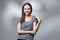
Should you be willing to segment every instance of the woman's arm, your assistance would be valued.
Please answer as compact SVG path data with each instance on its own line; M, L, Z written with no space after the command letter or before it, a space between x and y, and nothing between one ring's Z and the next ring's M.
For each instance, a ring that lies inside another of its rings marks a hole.
M37 20L38 18L38 22L37 25L35 21L33 24L33 30L32 34L36 34L37 31L40 24L40 20L41 21L39 16L36 16Z
M21 30L21 23L19 22L17 26L17 33L21 33L26 34L32 32L30 31Z

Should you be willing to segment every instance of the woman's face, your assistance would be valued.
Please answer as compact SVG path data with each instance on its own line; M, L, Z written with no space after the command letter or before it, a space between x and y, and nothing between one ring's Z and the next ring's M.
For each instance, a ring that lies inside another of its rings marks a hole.
M31 9L29 5L25 5L24 7L24 11L25 15L29 15L31 11Z

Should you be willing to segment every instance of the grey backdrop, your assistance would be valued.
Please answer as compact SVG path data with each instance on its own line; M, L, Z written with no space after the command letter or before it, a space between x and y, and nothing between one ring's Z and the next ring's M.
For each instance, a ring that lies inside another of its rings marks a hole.
M34 38L34 40L60 40L60 20L59 22L60 18L60 0L0 0L0 40L16 40L17 38L17 31L16 33L17 24L19 20L19 19L21 16L21 11L22 5L26 2L30 2L32 4L33 10L32 15L38 16L36 15L40 16L41 22L40 26L37 33Z

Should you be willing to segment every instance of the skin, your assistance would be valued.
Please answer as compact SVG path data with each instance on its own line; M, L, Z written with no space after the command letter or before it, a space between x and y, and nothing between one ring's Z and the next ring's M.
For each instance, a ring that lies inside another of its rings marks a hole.
M28 34L28 33L35 34L36 34L38 28L40 24L40 17L38 16L35 17L39 20L38 21L37 25L35 21L33 24L33 30L31 31L26 31L21 29L21 23L19 22L17 26L17 33ZM25 5L24 8L25 18L25 22L27 22L31 20L32 16L30 15L29 14L31 10L29 5Z

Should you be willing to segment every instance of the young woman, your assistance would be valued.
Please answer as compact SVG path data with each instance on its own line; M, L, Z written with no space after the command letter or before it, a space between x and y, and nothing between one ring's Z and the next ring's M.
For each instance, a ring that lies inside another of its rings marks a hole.
M35 35L40 24L40 17L39 16L35 16L31 15L32 11L32 7L30 3L25 3L22 8L22 15L19 22L18 21L17 30L18 36L17 40L33 40L34 36Z

